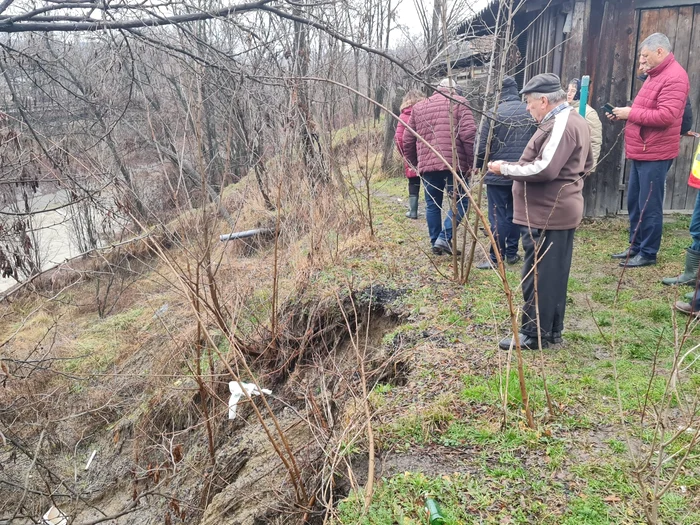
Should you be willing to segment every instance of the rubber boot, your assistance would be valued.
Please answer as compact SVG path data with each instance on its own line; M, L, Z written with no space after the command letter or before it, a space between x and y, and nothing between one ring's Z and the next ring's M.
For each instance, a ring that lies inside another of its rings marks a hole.
M662 283L665 285L673 285L684 284L694 286L700 263L700 253L689 248L686 251L685 268L683 273L676 277L662 279Z
M410 195L408 200L409 202L409 211L405 214L407 218L414 219L414 220L418 218L418 204L419 198L418 196Z

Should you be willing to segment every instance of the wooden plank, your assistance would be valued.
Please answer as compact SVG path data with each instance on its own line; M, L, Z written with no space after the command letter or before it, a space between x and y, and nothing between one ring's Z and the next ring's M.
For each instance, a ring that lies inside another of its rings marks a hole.
M583 53L584 45L589 24L590 6L590 0L576 0L571 15L572 19L571 30L566 36L567 40L564 45L563 62L562 80L565 84L574 78L580 78L585 70L585 53Z
M527 31L527 39L524 68L524 72L523 87L531 77L532 78L530 65L532 61L532 57L534 53L535 34L534 27L531 26Z
M631 92L634 80L638 71L638 52L637 45L639 38L641 23L641 12L637 10L634 17L633 28L630 32L629 39L628 57L629 59L628 69L630 77L627 87L627 95L631 97ZM626 161L625 155L624 146L620 146L620 172L618 180L625 189L619 193L620 209L627 209L627 198L626 185L629 177L630 167L630 163ZM629 8L634 8L634 5Z
M669 7L676 7L693 5L697 5L697 0L638 0L637 4L637 8L642 9L662 8Z
M638 34L637 30L639 12L634 9L634 2L628 3L618 3L618 15L616 19L614 55L617 59L613 61L612 73L610 80L612 86L611 101L614 105L621 106L627 103L636 69L635 41ZM627 166L626 166L622 136L618 138L616 134L617 142L610 155L612 163L612 169L617 171L617 178L607 181L598 192L603 194L603 202L609 202L616 193L615 200L619 198L620 206L626 208L626 195L619 193L618 186L621 182L626 183ZM622 129L617 124L612 127L619 133Z
M597 81L598 63L600 59L600 42L605 3L604 0L589 0L588 26L586 30L587 38L583 40L588 43L585 54L585 68L582 64L583 70L583 74L588 74L590 78L589 96L590 100L595 101L599 99L596 92ZM602 104L592 104L592 107L597 108Z
M617 184L616 170L612 159L616 154L615 150L609 152L615 142L617 133L614 125L605 120L603 124L603 140L601 152L602 157L596 172L586 180L583 191L585 208L583 213L587 216L599 216L608 205L604 200L604 195L599 195L599 187L603 187L604 181L608 179ZM611 94L613 87L610 81L615 56L611 47L600 47L595 75L596 79L607 79L603 81L596 81L593 87L594 103L593 107L598 108L608 101L612 101ZM616 29L616 20L618 13L615 3L607 0L603 4L603 13L599 33L600 42L613 42ZM617 211L619 205L615 204L613 214ZM593 27L590 32L596 32Z
M687 62L684 65L689 76L690 84L690 98L693 109L693 130L700 130L700 4L694 8L693 22ZM678 160L677 177L683 177L687 184L687 178L690 171L693 155L700 140L687 137L681 139L681 149ZM697 194L697 190L686 186L686 192L685 209L692 209L694 206Z
M549 8L549 17L547 31L547 44L544 52L546 55L546 64L545 69L540 73L553 72L553 64L554 52L556 44L556 35L557 17L553 8Z
M673 184L667 183L667 188L672 195L670 207L674 209L682 209L688 207L694 207L694 201L688 204L687 199L688 190L687 180L691 165L693 151L691 151L693 141L689 138L681 138L680 154L674 163L674 171L671 179L666 179ZM689 60L693 34L693 26L694 8L690 6L677 9L678 14L675 38L673 45L674 55L677 61L688 71L689 65Z
M567 14L563 13L558 13L554 21L555 30L554 31L554 42L553 63L550 72L557 74L561 79L563 70L562 58L563 58L564 36L563 32ZM562 79L563 84L568 80Z

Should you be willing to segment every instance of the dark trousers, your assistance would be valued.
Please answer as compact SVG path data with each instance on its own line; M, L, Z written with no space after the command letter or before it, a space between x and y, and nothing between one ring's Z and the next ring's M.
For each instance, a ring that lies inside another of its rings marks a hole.
M700 193L698 193L695 203L690 225L689 229L692 241L690 248L696 252L700 252Z
M407 177L408 183L408 192L410 196L418 196L420 191L420 179L419 175L414 177Z
M537 259L537 294L539 309L539 326L543 337L547 337L553 332L563 331L569 273L572 260L573 244L575 229L563 230L551 230L531 229L521 226L522 242L524 250L524 263L522 271L524 304L521 323L521 332L531 337L537 337L537 313L535 299L535 271L533 267Z
M665 189L666 175L673 161L669 160L657 161L641 161L631 160L631 168L628 189L628 208L630 224L630 246L632 252L639 253L645 258L655 260L661 243L663 222L663 204Z
M520 226L513 224L513 207L512 186L508 185L491 185L486 186L487 190L488 210L488 217L492 233L499 247L501 258L511 258L517 255L520 236ZM492 261L496 261L496 257L492 246L490 253Z

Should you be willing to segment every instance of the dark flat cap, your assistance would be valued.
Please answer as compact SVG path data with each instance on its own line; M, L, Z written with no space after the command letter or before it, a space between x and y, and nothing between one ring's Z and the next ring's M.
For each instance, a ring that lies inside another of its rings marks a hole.
M537 75L528 81L519 94L538 93L552 93L560 90L562 87L560 79L556 74L550 73L546 73Z

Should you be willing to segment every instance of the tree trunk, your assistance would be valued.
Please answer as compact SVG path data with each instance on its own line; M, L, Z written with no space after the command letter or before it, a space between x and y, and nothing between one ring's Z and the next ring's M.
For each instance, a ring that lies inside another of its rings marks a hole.
M393 161L394 157L394 137L397 126L397 120L388 114L386 118L382 163L382 170L386 172L393 172L396 165ZM398 88L392 101L391 111L395 114L398 115L400 111L400 105L405 92L402 88Z

